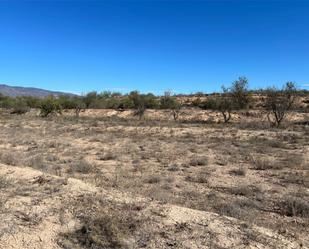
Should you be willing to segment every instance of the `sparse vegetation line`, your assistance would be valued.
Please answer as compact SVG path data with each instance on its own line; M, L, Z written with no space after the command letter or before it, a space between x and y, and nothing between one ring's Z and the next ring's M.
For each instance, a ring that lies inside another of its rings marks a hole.
M272 87L265 90L252 91L248 87L248 78L242 77L232 83L230 87L222 87L222 93L206 94L200 93L188 95L174 95L169 91L165 92L163 96L156 96L152 93L142 94L137 91L133 91L127 94L106 91L101 93L91 92L83 96L65 95L53 96L49 96L42 99L33 97L17 97L13 98L0 95L0 108L10 109L12 114L23 114L27 112L32 108L40 109L40 116L45 117L55 114L61 114L62 110L71 109L75 110L75 116L79 117L81 112L86 109L114 109L120 112L127 110L133 110L133 116L137 116L140 121L142 119L147 109L157 109L170 110L171 117L174 121L178 121L182 115L182 109L185 107L195 107L204 110L212 110L221 113L224 124L233 119L233 112L241 110L250 110L261 109L266 111L269 125L279 127L289 111L301 109L306 112L309 112L309 92L302 90L297 90L294 82L287 82L285 86L281 89ZM297 98L303 98L302 103L296 103Z

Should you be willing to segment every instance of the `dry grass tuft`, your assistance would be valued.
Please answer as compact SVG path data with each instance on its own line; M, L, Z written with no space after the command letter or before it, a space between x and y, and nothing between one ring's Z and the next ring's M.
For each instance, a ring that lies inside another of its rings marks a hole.
M6 187L10 186L11 182L9 181L7 177L1 176L0 177L0 190L3 189L8 188Z
M245 168L241 167L238 167L240 168L230 170L229 172L231 175L240 176L245 176L247 172Z
M162 180L160 175L150 175L152 176L148 176L145 180L145 183L152 184L156 184L161 182L161 180Z
M259 209L259 206L256 201L249 199L241 199L235 201L231 203L226 203L217 205L215 208L218 213L222 215L228 216L243 220L249 220L253 219L252 215L255 209Z
M68 168L68 173L75 173L73 172L84 174L88 174L95 171L95 167L90 164L85 160L81 160L76 162L72 164L71 165L69 169Z
M20 164L19 157L20 159L20 156L15 154L12 151L11 153L5 152L0 152L0 162L4 164L12 166L16 166Z
M99 160L105 161L114 160L118 157L113 153L109 151L107 152L106 152L102 155L99 156L98 159Z
M208 164L208 160L207 157L199 157L195 158L192 158L189 163L190 166L204 166Z
M144 219L140 214L141 206L132 204L118 204L109 202L93 196L83 196L81 201L76 203L74 214L80 221L81 225L74 232L61 234L58 244L64 248L87 248L91 249L108 248L129 248L129 240L132 244L132 239L134 234L140 227Z
M274 169L278 169L278 167L274 162L269 160L270 159L262 158L256 158L252 157L252 161L251 159L253 165L253 169L258 170L265 170Z
M251 185L241 185L230 189L229 192L235 195L237 195L249 197L253 197L261 194L262 192L262 190L258 187Z

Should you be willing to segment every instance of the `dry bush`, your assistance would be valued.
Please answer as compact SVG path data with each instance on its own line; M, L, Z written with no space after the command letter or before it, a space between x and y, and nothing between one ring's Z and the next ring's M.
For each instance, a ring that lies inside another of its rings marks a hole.
M195 157L197 158L192 158L189 163L189 165L194 166L204 166L208 164L208 160L207 157Z
M241 176L245 176L246 174L246 169L242 167L238 167L240 168L230 170L229 173L232 175Z
M307 169L305 168L309 169L309 165L306 166L303 154L298 154L294 153L292 154L285 154L285 156L282 161L282 165L287 168L290 169Z
M15 213L15 216L24 223L22 224L24 225L31 226L35 226L41 223L43 218L41 215L41 214L29 212L27 212L19 211Z
M251 164L253 165L253 169L258 170L271 170L271 169L275 170L279 170L284 168L293 169L298 169L302 167L303 163L304 160L302 155L298 154L288 154L284 153L281 157L280 155L280 161L279 159L275 159L271 160L266 158L254 156L252 154L250 157Z
M252 156L251 161L253 165L253 169L258 170L264 170L273 169L277 169L278 165L275 165L274 161L270 161L269 159L263 158L259 158L253 157Z
M284 144L281 140L273 139L266 139L264 144L266 147L281 148L285 148L287 147L286 144Z
M117 157L115 154L109 151L107 152L106 152L102 155L98 157L98 160L107 161L111 160L115 160Z
M134 233L139 229L144 220L140 213L140 212L143 207L136 204L121 204L111 203L96 196L87 196L89 197L82 196L83 199L75 203L73 215L80 220L81 226L71 233L67 233L61 234L59 239L58 244L64 248L88 248L92 249L113 248L129 248L129 241L132 242Z
M308 172L299 172L295 171L297 172L284 172L280 177L281 180L282 178L282 182L286 184L297 184L304 187L309 188L309 177Z
M257 146L261 146L265 148L271 147L274 148L285 148L287 147L285 143L278 139L269 139L265 137L253 136L247 141L251 144Z
M68 171L68 173L75 173L88 174L95 171L95 167L90 164L85 160L80 160L72 164L71 165Z
M46 163L44 160L44 159L43 155L39 154L29 157L25 162L25 165L29 167L31 167L38 170L50 173L55 173L54 170L54 165L50 163Z
M287 216L296 216L308 218L309 216L309 205L308 201L305 200L298 197L290 196L286 196L283 200L279 201L278 205L281 214Z
M221 166L225 166L228 165L229 161L229 157L228 156L220 155L215 155L216 163Z
M173 172L179 171L179 166L176 164L172 164L168 166L167 170Z
M50 162L54 162L58 160L58 157L54 155L50 154L51 155L47 155L45 158L46 161Z
M134 228L131 224L128 225L129 221L124 221L119 218L119 214L117 212L117 216L113 216L113 214L100 214L96 217L90 217L83 220L84 221L83 226L72 235L66 235L68 239L72 240L83 246L83 248L121 248L124 246L123 241L126 235L127 229L130 230ZM128 226L124 230L124 225Z
M291 82L287 82L285 86L284 86L282 90L280 90L276 88L268 88L266 92L266 94L265 107L268 112L267 118L271 125L274 126L279 127L281 123L284 119L289 110L292 108L295 101L296 92L296 88L295 83Z
M262 190L258 187L251 185L243 185L239 186L229 189L229 191L231 194L243 196L249 197L256 196L262 193Z
M153 175L149 176L145 179L145 183L152 184L156 184L160 182L161 182L161 176L159 175Z
M11 183L10 182L7 178L8 177L0 176L0 190L3 189L7 188Z
M247 199L241 199L235 201L231 203L226 203L220 204L215 207L215 209L219 214L245 220L254 218L251 215L253 210L254 211L260 208L257 202L253 200Z
M303 130L303 136L305 137L309 137L309 124L305 126Z
M12 153L2 152L0 154L0 162L4 164L12 166L16 166L20 164L20 160L19 162L20 156L15 154L16 153L10 152Z
M242 121L240 122L235 124L235 125L238 129L245 130L267 130L269 129L269 125L266 123L262 121Z
M298 134L292 133L287 133L281 132L283 133L277 133L276 135L277 139L282 140L280 141L284 141L288 143L293 144L297 143L297 142L302 140L302 136Z
M186 181L196 183L208 183L209 177L210 177L210 173L208 172L199 172L198 174L193 176L187 175L185 178Z

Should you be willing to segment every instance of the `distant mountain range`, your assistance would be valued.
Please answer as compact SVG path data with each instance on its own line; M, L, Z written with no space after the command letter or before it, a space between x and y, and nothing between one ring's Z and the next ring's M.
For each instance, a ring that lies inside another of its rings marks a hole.
M20 96L30 96L42 98L47 96L50 95L59 96L63 95L67 95L74 96L74 94L70 93L61 92L57 91L53 91L42 89L30 87L29 87L9 86L4 84L0 84L0 94L7 96L13 97Z

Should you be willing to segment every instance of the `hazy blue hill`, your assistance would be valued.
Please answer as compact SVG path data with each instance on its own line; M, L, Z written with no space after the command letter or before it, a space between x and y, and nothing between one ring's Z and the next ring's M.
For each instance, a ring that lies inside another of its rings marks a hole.
M75 94L60 92L56 91L52 91L36 88L29 87L9 86L4 84L0 84L0 93L3 95L12 97L21 96L26 96L41 97L45 97L49 95L59 96L60 95L73 95Z

